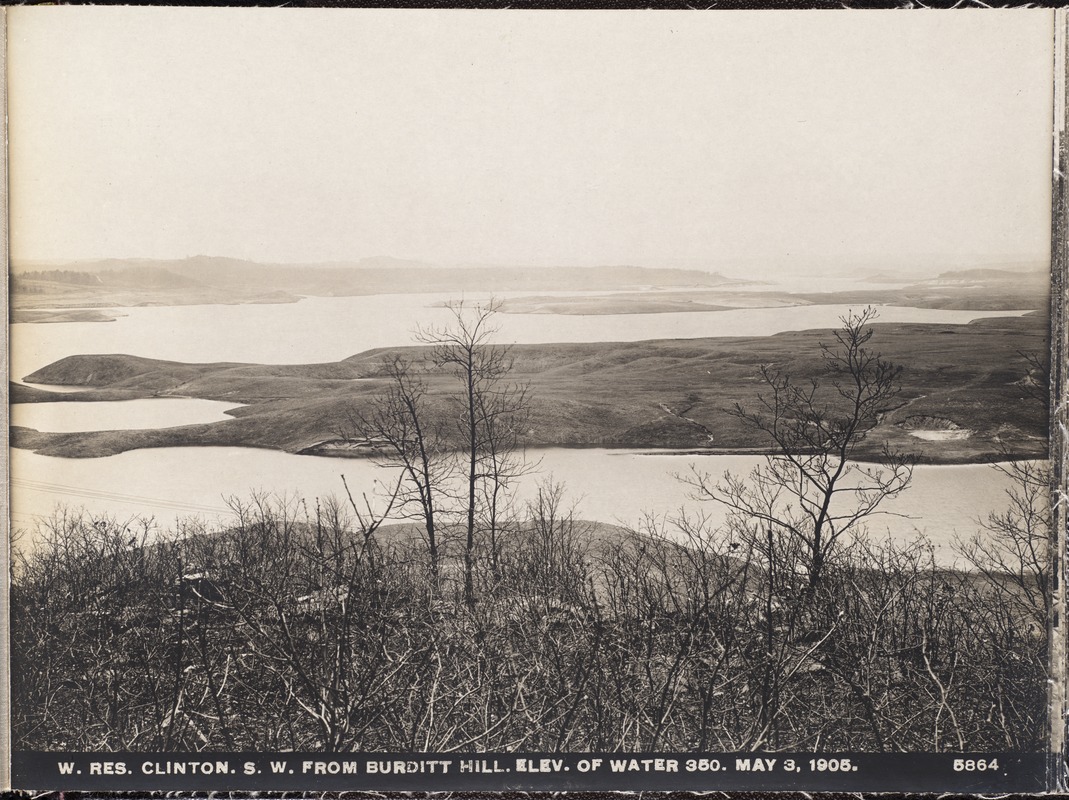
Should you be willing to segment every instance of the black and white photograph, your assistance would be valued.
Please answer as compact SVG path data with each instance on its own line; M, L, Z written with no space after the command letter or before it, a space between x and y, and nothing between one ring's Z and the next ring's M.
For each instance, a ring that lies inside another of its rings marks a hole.
M1062 602L1051 498L1061 472L1051 460L1052 334L1062 336L1052 277L1057 76L1056 12L728 12L17 7L7 11L10 244L10 739L15 789L752 789L1031 791L1056 786L1062 675L1050 667Z

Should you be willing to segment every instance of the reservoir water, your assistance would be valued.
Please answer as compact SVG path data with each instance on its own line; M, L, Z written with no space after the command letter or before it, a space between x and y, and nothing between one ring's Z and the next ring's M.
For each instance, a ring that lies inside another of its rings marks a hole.
M367 297L307 298L293 304L122 308L113 310L116 322L12 325L12 375L16 380L60 358L79 353L119 353L186 362L312 363L338 360L374 347L411 344L416 326L448 325L451 312L438 306L446 295L392 295ZM226 497L246 498L254 491L314 498L343 493L342 474L355 492L370 492L389 475L368 461L304 456L246 448L171 448L138 450L95 460L54 458L12 450L12 511L15 528L28 529L60 504L123 516L153 516L163 524L191 514L218 521L227 515ZM696 504L675 474L688 472L692 464L709 473L750 470L757 457L627 453L619 451L549 449L530 454L540 467L519 486L518 501L531 497L541 480L551 477L565 484L580 517L637 526L645 514L674 515L682 508L710 514L715 525L724 513L711 503ZM740 311L596 316L502 314L497 319L500 342L634 341L652 339L768 335L785 331L835 327L850 306L801 306ZM1010 481L991 466L943 466L917 468L912 487L885 508L896 514L877 517L869 523L870 533L908 539L921 530L934 540L940 560L952 564L954 537L973 535L980 519L1001 508ZM174 398L113 403L68 402L14 406L15 423L42 430L105 430L140 427L162 427L225 419L229 404ZM1017 315L1025 312L954 311L881 306L879 321L963 324L978 318Z
M156 429L229 420L225 412L241 406L236 404L192 398L154 398L124 401L21 403L11 405L11 424L30 428L44 432L64 432L151 429Z
M437 305L452 298L444 293L331 298L311 297L289 304L265 304L139 307L107 310L117 318L114 322L11 325L11 375L18 380L49 363L76 353L108 354L117 353L184 362L238 362L296 364L336 361L372 348L411 345L416 328L449 325L452 312ZM500 343L593 342L733 336L763 336L787 331L837 327L841 316L859 308L846 305L814 305L726 311L615 315L501 314L496 317ZM878 321L965 324L974 319L1020 315L1027 312L965 311L882 306ZM486 301L486 296L467 296L469 302Z
M68 459L43 456L20 450L12 450L13 516L15 527L30 528L35 520L48 516L57 503L98 513L108 512L119 518L151 516L164 526L179 517L197 516L213 523L228 518L227 498L248 499L254 491L289 498L304 497L312 508L316 497L345 496L342 475L355 495L381 496L384 486L392 485L392 472L366 460L300 456L277 451L215 447L145 449L97 459ZM547 479L564 484L579 517L638 527L647 514L674 517L683 509L707 514L714 525L726 519L723 509L714 503L693 501L690 488L676 478L694 468L718 476L727 470L746 474L760 459L754 456L651 454L599 449L545 449L527 454L538 468L522 479L516 498L520 504L536 495L539 484ZM1002 508L1009 481L991 465L918 466L911 487L884 507L890 514L873 517L868 524L869 533L907 541L921 530L933 540L941 563L953 563L955 536L967 538L980 529L977 521Z

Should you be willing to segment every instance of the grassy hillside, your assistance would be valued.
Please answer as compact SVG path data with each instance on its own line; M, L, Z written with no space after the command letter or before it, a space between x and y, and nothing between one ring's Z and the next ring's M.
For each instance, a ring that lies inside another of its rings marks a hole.
M692 448L710 452L755 450L767 443L724 410L736 402L751 403L760 387L756 374L760 364L778 364L800 379L820 377L820 343L830 341L830 331L804 331L761 337L515 346L512 379L530 385L531 410L522 438L528 446ZM13 402L61 400L68 402L182 396L246 404L231 412L234 420L162 430L49 433L13 428L12 443L44 454L83 457L106 455L137 448L193 445L250 446L300 452L345 434L349 412L370 409L388 384L383 363L399 352L418 366L428 351L416 347L368 351L336 363L306 365L188 364L117 355L71 356L24 377L34 383L91 387L90 391L62 394L13 388ZM872 345L903 368L900 406L884 417L865 447L874 456L886 441L933 463L969 462L1004 457L1038 457L1046 454L1047 417L1044 404L1028 398L1046 378L1031 373L1022 353L1048 353L1047 319L1039 315L976 321L968 325L878 324ZM427 372L430 409L447 419L447 398L456 388L452 378ZM918 438L918 429L957 432L940 440Z

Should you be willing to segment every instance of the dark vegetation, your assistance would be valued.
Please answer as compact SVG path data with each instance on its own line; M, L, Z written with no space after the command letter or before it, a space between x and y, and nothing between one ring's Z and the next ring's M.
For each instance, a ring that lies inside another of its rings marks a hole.
M517 433L525 446L693 448L704 452L768 451L767 437L726 409L757 399L760 365L771 365L803 382L817 378L823 368L820 344L831 336L827 331L802 331L762 337L577 344L519 345L510 350L512 380L531 387L525 426ZM451 413L452 380L432 367L431 347L368 351L336 363L293 366L238 364L181 364L120 355L70 356L23 378L32 382L91 387L96 390L59 396L12 385L12 402L59 400L76 402L160 396L187 396L248 404L231 412L233 421L163 430L72 433L41 433L19 428L13 429L13 445L52 455L90 457L143 447L225 445L277 448L293 452L361 455L361 451L334 447L345 439L339 423L353 406L366 416L391 379L391 365L401 357L421 376L429 414L446 419ZM922 462L951 463L1046 455L1046 405L1021 401L1039 378L1018 353L1049 351L1047 316L1039 315L981 320L966 325L876 324L881 350L890 361L910 366L899 378L896 400L853 455L866 460L880 457L884 444L916 454ZM936 426L969 430L967 438L932 442L913 436L917 418L931 418Z
M525 509L510 503L510 484L525 466L515 431L527 424L532 389L515 380L522 354L485 345L487 314L457 309L457 327L421 333L428 347L387 363L370 414L357 401L339 421L342 439L374 443L373 457L401 468L399 482L386 496L369 497L346 485L343 501L234 500L232 523L210 532L189 521L163 534L147 523L59 513L43 528L40 545L18 555L12 590L13 734L16 749L154 750L573 751L596 750L1039 751L1046 741L1049 477L1041 462L1005 464L1013 479L1004 512L992 516L975 540L960 545L969 570L939 568L925 542L908 545L868 540L863 525L888 497L909 486L911 461L891 447L859 477L850 458L877 435L880 419L900 398L907 373L872 345L890 332L852 316L803 375L767 366L754 380L760 399L737 407L730 415L767 438L765 465L748 476L692 477L699 494L734 511L724 528L712 529L696 511L627 531L574 519L561 487L547 485ZM1042 406L1043 362L1034 358L1032 394ZM430 392L432 374L450 391Z
M41 270L15 273L12 280L12 288L14 292L33 294L43 292L42 284L48 284L95 287L107 287L177 289L197 286L199 282L158 267L140 267L114 270L94 271L82 271L66 269Z
M169 269L154 261L134 262L116 260L97 263L95 270L77 264L64 268L14 271L9 278L13 323L77 321L86 322L111 321L109 316L82 311L72 319L64 309L187 304L212 304L296 302L299 298L296 294L279 289L264 288L260 282L250 282L243 286L223 285Z
M572 519L550 491L501 536L496 554L480 536L474 568L475 604L464 599L462 530L447 528L441 543L439 576L431 572L426 546L413 529L381 528L372 534L334 504L310 509L257 500L235 507L236 523L213 535L181 528L164 537L111 519L56 519L44 548L19 564L13 595L14 742L17 749L124 750L318 749L329 750L690 750L967 751L1041 750L1045 741L1045 620L1038 602L1042 576L1025 567L1026 593L1000 572L991 577L937 569L927 549L875 544L840 549L815 591L778 554L769 569L767 555L743 540L705 530L694 520L631 535Z
M11 310L10 321L15 324L24 323L113 322L116 318L106 313L91 309L39 309L17 308Z

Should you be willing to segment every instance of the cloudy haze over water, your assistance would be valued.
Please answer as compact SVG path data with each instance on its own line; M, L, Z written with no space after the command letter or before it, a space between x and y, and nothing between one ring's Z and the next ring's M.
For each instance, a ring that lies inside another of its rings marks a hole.
M381 254L444 263L613 264L838 270L855 263L941 268L971 260L1044 261L1049 251L1052 12L862 13L520 12L36 7L10 9L12 248L15 261L138 257L177 258L203 253L270 262L347 261Z

